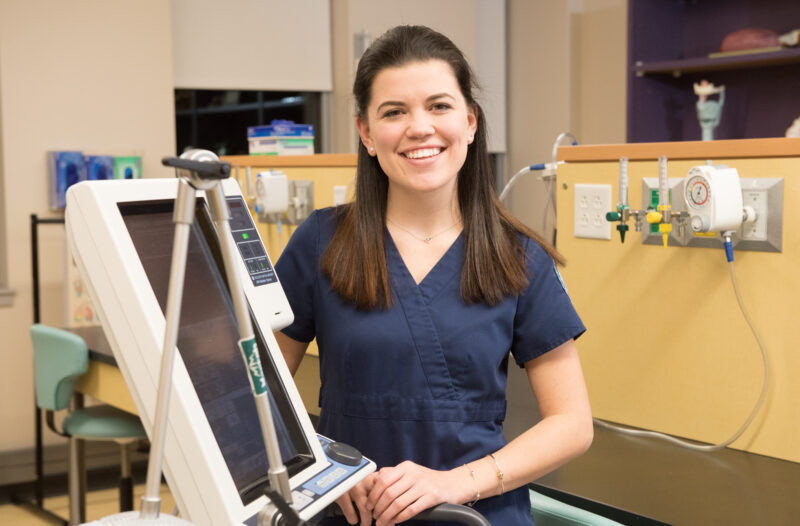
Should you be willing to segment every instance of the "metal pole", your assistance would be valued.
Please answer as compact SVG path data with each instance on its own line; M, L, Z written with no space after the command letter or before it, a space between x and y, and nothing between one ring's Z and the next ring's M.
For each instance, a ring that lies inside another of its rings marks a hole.
M291 505L292 498L287 469L283 463L268 396L268 392L258 351L255 340L246 298L239 273L236 266L236 248L229 225L230 213L220 184L216 184L211 190L206 190L211 213L217 228L223 260L241 338L239 344L249 375L251 386L257 407L260 425L266 447L269 466L268 473L271 486Z
M145 494L141 499L141 519L154 519L158 517L161 505L160 494L160 486L168 418L168 410L172 379L172 372L179 327L179 322L191 225L194 219L195 189L181 177L178 181L178 191L173 216L175 227L166 312L165 311L166 325L162 355L153 432L153 440L149 456Z

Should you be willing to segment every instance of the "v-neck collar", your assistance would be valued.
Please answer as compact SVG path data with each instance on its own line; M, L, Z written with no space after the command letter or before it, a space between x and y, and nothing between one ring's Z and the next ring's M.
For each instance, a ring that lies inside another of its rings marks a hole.
M464 246L463 231L455 240L436 263L428 272L422 280L417 284L410 272L387 228L385 232L387 251L387 264L396 286L411 287L418 289L425 299L426 303L433 299L448 282L459 277L463 261Z

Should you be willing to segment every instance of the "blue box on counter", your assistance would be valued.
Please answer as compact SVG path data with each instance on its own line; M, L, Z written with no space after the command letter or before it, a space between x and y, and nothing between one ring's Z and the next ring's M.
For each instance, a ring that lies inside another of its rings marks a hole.
M81 151L47 151L49 187L49 200L50 208L54 210L59 210L64 209L66 205L65 198L66 191L70 186L86 179L86 168L84 162L84 157Z
M314 153L314 125L296 124L292 121L280 120L273 120L270 125L248 127L248 137L249 153L257 155L310 155Z
M248 127L248 138L259 137L314 137L314 126L305 124L296 124L292 121L284 120L273 120L270 125L265 125Z

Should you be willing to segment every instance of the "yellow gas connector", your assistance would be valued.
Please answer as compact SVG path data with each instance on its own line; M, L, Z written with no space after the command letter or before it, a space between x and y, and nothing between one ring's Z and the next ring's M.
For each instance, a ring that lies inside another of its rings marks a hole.
M651 224L656 224L661 223L662 219L662 214L659 212L653 211L649 211L651 212L647 212L646 217L647 222Z
M668 241L669 235L672 230L672 223L663 222L659 224L659 232L662 234L663 246L666 247L668 246ZM657 209L661 212L662 220L664 216L669 217L670 213L671 205L659 205Z
M661 223L659 226L659 231L662 235L663 242L663 246L666 247L668 246L668 241L669 235L672 230L672 225L669 223Z

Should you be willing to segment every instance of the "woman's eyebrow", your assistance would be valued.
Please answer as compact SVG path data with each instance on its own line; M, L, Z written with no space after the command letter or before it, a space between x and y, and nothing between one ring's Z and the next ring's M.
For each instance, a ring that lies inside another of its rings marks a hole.
M426 102L430 102L444 98L455 100L454 96L446 92L434 94L427 97ZM376 111L379 112L386 106L395 107L401 107L405 106L405 103L401 101L393 101L384 101L377 107Z
M404 103L399 101L384 101L377 107L376 112L380 112L383 107L388 106L394 107L397 106L404 106Z
M454 96L446 92L442 92L444 93L440 93L429 96L427 99L428 102L439 99L443 98L447 98L455 100Z

